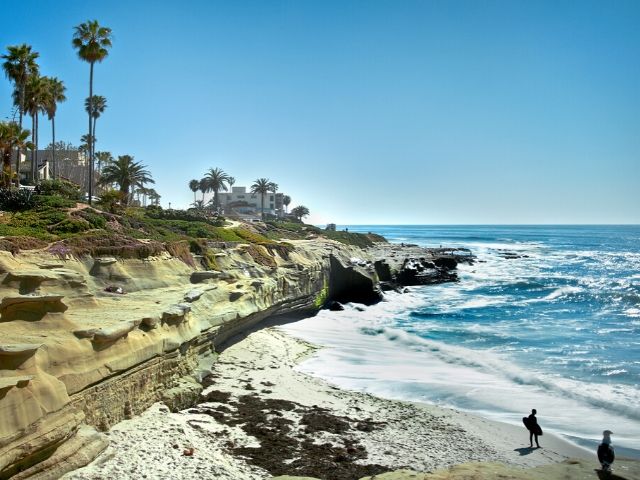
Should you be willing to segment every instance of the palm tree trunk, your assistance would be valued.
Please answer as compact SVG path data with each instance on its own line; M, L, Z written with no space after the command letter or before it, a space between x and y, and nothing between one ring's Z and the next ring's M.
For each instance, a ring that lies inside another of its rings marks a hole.
M35 153L32 149L31 160L31 181L35 183L35 166L34 155ZM36 115L32 114L32 133L31 131L32 137L32 142L35 146L35 134L36 130L35 125L35 116Z
M52 175L53 179L57 179L57 167L56 158L55 131L55 116L52 116L51 120L52 124Z
M34 183L38 183L39 179L38 170L38 154L39 132L39 115L36 109L35 120L35 144L34 155L35 159L34 176Z
M261 218L263 222L265 218L264 211L264 194L261 194Z
M89 131L88 130L89 138L89 164L88 168L89 172L88 189L88 201L89 205L92 205L93 189L93 161L92 150L91 146L93 142L91 135L92 133L92 125L93 103L93 97L92 93L93 85L93 78L94 62L90 62L90 81L89 110L88 115L89 125L88 123Z
M96 141L95 135L97 119L95 116L93 119L93 125L91 139L91 154L92 172L91 177L93 182L94 171L95 155L95 139Z
M22 130L23 121L24 105L24 93L25 89L24 85L24 81L19 85L20 93L19 118L19 122L20 130ZM16 153L16 187L20 187L20 171L19 173L20 165L20 158L21 150L18 146Z

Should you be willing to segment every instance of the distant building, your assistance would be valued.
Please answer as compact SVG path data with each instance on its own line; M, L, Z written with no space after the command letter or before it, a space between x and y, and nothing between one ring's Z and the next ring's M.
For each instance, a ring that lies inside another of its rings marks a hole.
M261 195L248 192L246 187L239 187L233 186L230 192L219 192L218 196L220 206L226 216L235 216L239 218L261 218ZM266 214L280 217L283 216L283 193L275 193L269 192L264 197L264 213Z
M51 149L37 151L38 167L38 177L40 180L53 178L54 168L56 169L57 177L70 181L80 186L83 190L87 188L89 175L88 166L88 157L84 151L65 149L56 150L56 161L57 165L53 165L53 158ZM26 179L31 177L31 159L36 156L29 150L26 158L21 164L20 169L21 179ZM96 169L94 172L94 185L99 179L99 174Z

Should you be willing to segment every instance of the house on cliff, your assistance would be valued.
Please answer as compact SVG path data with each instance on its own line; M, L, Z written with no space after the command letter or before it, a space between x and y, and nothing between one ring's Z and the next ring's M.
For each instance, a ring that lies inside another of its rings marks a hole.
M233 186L230 192L219 192L219 202L224 214L229 217L246 220L261 219L261 195L252 193L247 191L247 187L237 187ZM283 193L276 193L270 192L264 196L264 214L280 217L284 215Z

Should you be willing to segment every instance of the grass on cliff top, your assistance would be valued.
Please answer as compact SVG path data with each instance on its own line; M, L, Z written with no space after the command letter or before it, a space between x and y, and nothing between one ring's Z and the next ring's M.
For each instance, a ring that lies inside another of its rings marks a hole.
M321 229L315 226L301 223L274 221L270 221L266 223L267 229L263 234L268 237L275 240L292 239L306 239L316 237L322 237L337 241L345 244L365 248L373 246L377 242L386 242L385 238L379 235L371 233L364 234L345 231L332 231Z
M110 255L125 258L143 258L166 251L190 264L190 252L203 257L209 265L214 266L213 256L209 250L212 244L234 242L261 246L267 249L249 249L252 256L265 264L273 263L261 256L277 253L285 258L294 247L281 241L289 239L307 239L321 237L364 248L372 246L376 242L386 241L383 237L373 234L364 234L341 231L328 231L303 223L272 221L265 224L247 224L238 227L226 228L224 219L208 218L197 212L176 210L164 210L160 207L132 208L123 209L116 214L89 207L78 208L77 200L55 194L51 195L35 195L29 199L29 205L0 213L0 249L14 253L24 250L48 248L53 254L78 256L89 255Z
M75 256L92 255L111 255L123 258L143 258L166 251L188 262L190 251L209 259L208 263L213 265L212 257L205 247L194 247L194 240L200 239L203 246L208 242L238 242L274 247L278 246L276 241L254 230L252 226L229 228L224 227L224 219L211 219L185 211L165 211L159 208L128 208L117 215L89 207L78 210L76 201L57 195L39 195L34 197L30 207L14 211L0 211L0 238L0 249L14 253L24 250L49 247L52 253L60 255L70 254Z

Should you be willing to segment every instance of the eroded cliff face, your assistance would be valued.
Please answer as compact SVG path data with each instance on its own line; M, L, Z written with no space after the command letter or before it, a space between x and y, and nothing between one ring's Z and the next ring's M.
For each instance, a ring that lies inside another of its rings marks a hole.
M0 478L55 478L86 463L106 447L107 441L101 433L115 423L139 413L158 400L178 409L194 404L201 388L196 379L199 370L215 360L215 346L271 315L313 307L330 291L330 282L344 290L347 280L342 271L352 257L367 258L363 251L321 239L295 242L292 252L239 245L217 251L218 271L200 271L169 255L141 260L119 260L111 258L58 259L44 253L32 252L16 256L0 251ZM375 277L374 269L346 269L350 275ZM119 286L125 293L111 293ZM263 254L273 259L265 263Z

